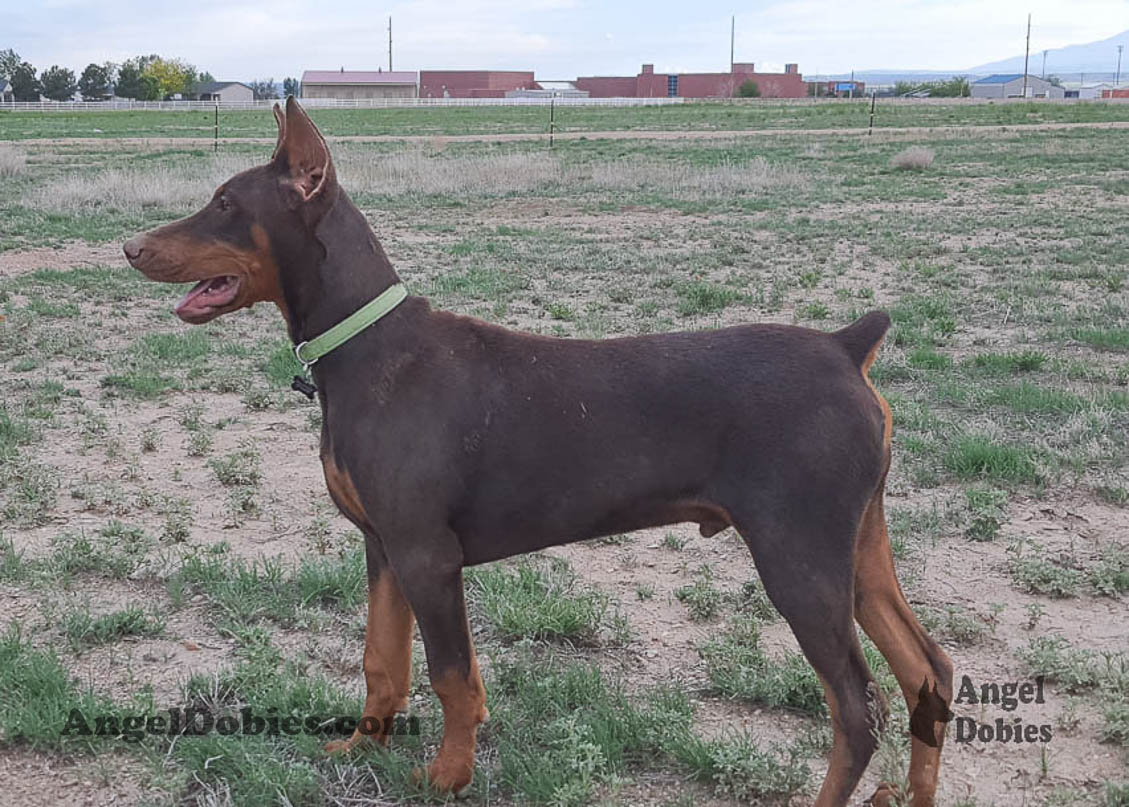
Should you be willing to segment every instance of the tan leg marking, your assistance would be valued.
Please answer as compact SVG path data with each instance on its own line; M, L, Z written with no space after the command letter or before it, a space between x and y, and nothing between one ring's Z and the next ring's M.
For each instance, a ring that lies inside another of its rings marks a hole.
M442 703L444 716L444 734L438 754L426 769L426 779L431 788L440 792L458 793L471 783L474 771L477 726L489 718L485 703L485 692L476 657L472 646L469 673L465 676L453 671L432 679L433 688Z
M370 580L363 666L367 692L360 723L357 729L349 739L327 743L326 750L330 752L346 752L370 740L387 746L394 715L407 709L411 675L411 643L414 620L413 614L390 569L384 569L376 580Z
M904 695L910 715L914 715L923 681L936 686L938 694L947 705L952 699L952 662L923 629L905 600L897 580L884 517L883 492L880 488L870 503L861 523L856 560L856 618L888 662ZM938 780L941 752L946 724L936 721L933 732L940 744L933 748L916 737L912 738L911 762L909 775L913 807L932 807ZM890 797L886 786L874 794L875 805Z

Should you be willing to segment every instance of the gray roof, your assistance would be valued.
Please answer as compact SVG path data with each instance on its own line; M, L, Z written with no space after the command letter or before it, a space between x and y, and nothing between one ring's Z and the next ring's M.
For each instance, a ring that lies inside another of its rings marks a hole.
M1023 78L1023 74L994 74L974 82L976 84L1005 84ZM1036 78L1032 76L1028 78Z
M197 85L196 92L202 94L209 94L214 93L231 86L241 86L252 89L241 82L233 81L227 81L225 82L207 82Z

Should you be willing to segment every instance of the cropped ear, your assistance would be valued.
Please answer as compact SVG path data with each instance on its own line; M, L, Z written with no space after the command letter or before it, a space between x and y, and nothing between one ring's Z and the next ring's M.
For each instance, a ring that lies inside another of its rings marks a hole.
M326 142L316 127L294 97L287 98L285 115L281 115L276 105L275 114L280 123L278 144L272 159L287 170L288 177L287 183L295 189L303 202L308 202L325 193L336 185L335 171Z
M276 102L273 106L273 113L277 123L278 129L278 135L275 149L271 157L272 162L277 158L282 148L285 139L286 129L286 120L285 115L280 105Z

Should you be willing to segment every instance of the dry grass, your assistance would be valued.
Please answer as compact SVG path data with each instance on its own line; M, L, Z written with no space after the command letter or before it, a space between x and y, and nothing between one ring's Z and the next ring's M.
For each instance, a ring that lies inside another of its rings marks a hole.
M100 209L110 209L133 213L149 208L188 212L201 206L211 197L216 187L236 173L249 167L245 157L218 156L199 159L193 162L108 170L92 174L69 173L46 184L32 197L32 204L37 208L71 212L88 212Z
M597 165L591 176L590 185L609 190L634 190L659 192L677 198L697 198L747 195L774 189L798 189L807 185L807 176L795 168L771 164L761 157L742 163L723 163L717 166L705 167L657 161L643 162L625 160Z
M561 165L554 157L519 152L451 157L435 155L421 149L412 149L385 155L375 155L354 149L338 149L335 158L341 183L349 193L369 193L381 196L400 197L443 195L460 197L471 196L489 196L551 188L562 179Z
M935 155L934 150L916 145L903 150L893 157L890 163L893 168L900 170L909 170L920 171L929 168L934 161Z
M433 143L433 149L414 148L379 156L359 149L339 149L335 157L341 184L351 193L397 198L441 196L466 198L500 196L512 193L546 192L639 191L683 199L756 195L775 189L799 189L808 183L807 175L794 167L775 165L763 159L712 166L695 166L661 160L628 160L590 165L567 165L554 155L526 152L449 156ZM71 212L111 209L134 213L150 207L185 213L202 206L218 185L248 165L246 159L220 155L172 164L166 163L134 168L114 168L91 174L70 174L47 183L31 200L37 208Z
M26 158L23 153L9 146L4 145L0 145L0 177L11 177L23 173L26 167Z

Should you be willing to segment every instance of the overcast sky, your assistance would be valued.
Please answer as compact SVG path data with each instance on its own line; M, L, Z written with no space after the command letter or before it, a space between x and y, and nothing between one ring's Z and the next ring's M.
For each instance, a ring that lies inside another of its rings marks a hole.
M760 69L778 70L794 60L806 74L878 68L961 69L1022 53L1027 11L1033 12L1032 51L1103 39L1129 28L1129 0L853 0L670 1L558 0L362 0L97 0L12 0L0 25L0 49L11 47L40 69L57 63L79 71L89 62L119 61L142 52L181 57L222 80L299 76L304 69L374 69L387 66L387 17L393 17L394 66L398 69L457 68L533 69L542 79L569 79L581 75L634 75L642 62L653 62L659 71L714 71L728 68L730 15L737 16L736 61L754 61Z

